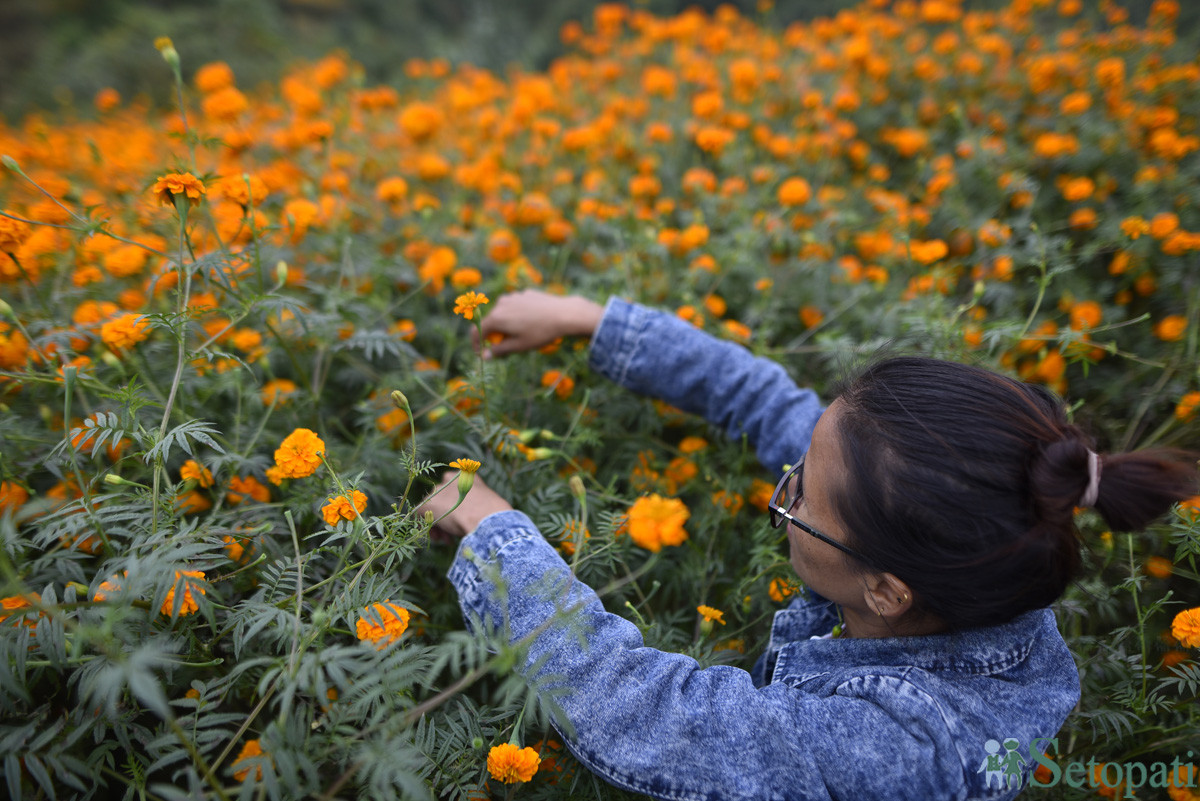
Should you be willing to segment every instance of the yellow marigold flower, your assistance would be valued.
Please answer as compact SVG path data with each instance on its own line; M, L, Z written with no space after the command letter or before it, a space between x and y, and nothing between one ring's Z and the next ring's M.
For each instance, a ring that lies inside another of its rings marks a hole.
M1181 421L1185 422L1193 418L1199 408L1200 410L1200 392L1193 391L1184 394L1180 400L1174 412L1176 418ZM3 502L0 500L0 509L3 509Z
M723 617L724 613L720 610L706 605L699 605L697 608L698 613L708 622L715 622L726 626L726 622Z
M195 176L189 173L170 173L159 177L151 190L162 204L174 206L176 196L183 195L193 207L198 204L202 195L206 194L206 189L203 183Z
M537 751L530 747L520 748L510 742L491 747L488 755L487 766L490 775L498 781L508 784L530 781L537 771L541 761Z
M455 468L467 473L474 474L481 466L481 462L468 458L459 458L449 463L449 467Z
M373 642L376 646L377 650L381 650L399 638L407 629L411 615L408 609L393 603L389 599L363 610L356 626L358 640Z
M118 352L126 350L147 338L150 330L150 324L140 315L132 313L126 313L103 323L100 330L101 340L112 350Z
M263 756L260 740L256 738L246 741L232 765L235 769L241 763L255 757ZM248 766L234 771L234 776L236 780L240 782L245 780L252 769ZM254 767L255 774L254 779L259 782L262 778L262 768L260 764Z
M1172 622L1171 633L1183 646L1193 648L1200 648L1200 606L1179 612Z
M688 537L683 525L691 514L681 499L667 499L656 494L652 494L638 499L628 511L628 529L631 538L637 545L653 552L659 552L664 545L675 546L682 544Z
M174 607L177 587L182 586L183 590L183 595L178 614L182 616L193 614L198 611L198 604L192 593L194 589L202 595L206 594L205 588L198 583L188 580L194 578L202 581L206 578L204 571L175 571L175 583L168 592L160 609L161 614L168 616L172 614Z
M489 299L484 294L470 291L456 297L454 312L462 316L468 320L472 320L476 309L480 306L488 303Z
M211 471L194 460L189 459L182 466L180 470L181 480L186 481L190 480L194 481L201 487L207 488L213 486L214 480Z
M325 443L312 431L306 428L298 428L285 438L274 454L277 469L274 475L282 479L303 478L312 475L321 464L321 457L325 451Z
M353 501L344 495L328 498L328 503L321 508L321 513L326 523L330 526L335 526L342 519L353 521L366 509L367 497L360 491L354 489L351 493Z

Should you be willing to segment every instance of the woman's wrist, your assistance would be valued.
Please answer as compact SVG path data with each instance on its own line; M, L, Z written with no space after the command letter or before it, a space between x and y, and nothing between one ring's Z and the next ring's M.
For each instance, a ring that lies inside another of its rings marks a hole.
M604 313L604 306L582 296L569 296L563 298L559 310L559 317L560 327L565 335L586 337L591 339L599 325Z

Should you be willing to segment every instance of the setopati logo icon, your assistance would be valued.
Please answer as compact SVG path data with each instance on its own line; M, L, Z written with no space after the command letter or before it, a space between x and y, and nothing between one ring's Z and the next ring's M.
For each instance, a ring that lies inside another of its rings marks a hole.
M1058 749L1058 738L1035 738L1023 754L1018 738L988 739L984 744L985 757L976 772L984 774L984 784L987 789L1006 790L1020 789L1024 786L1046 788L1062 784L1074 788L1104 789L1116 791L1115 797L1133 799L1140 788L1200 790L1200 769L1193 761L1195 753L1191 750L1168 761L1107 762L1096 758L1057 761L1049 755Z

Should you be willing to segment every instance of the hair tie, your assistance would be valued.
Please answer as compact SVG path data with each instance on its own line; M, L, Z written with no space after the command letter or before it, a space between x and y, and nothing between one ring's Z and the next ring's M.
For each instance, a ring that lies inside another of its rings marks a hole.
M1098 499L1099 489L1102 467L1099 455L1088 449L1088 484L1079 502L1080 507L1093 507Z

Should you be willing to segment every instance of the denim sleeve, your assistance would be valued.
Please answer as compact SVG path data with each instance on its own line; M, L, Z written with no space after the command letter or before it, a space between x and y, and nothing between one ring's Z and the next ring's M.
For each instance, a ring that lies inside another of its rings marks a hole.
M595 371L640 394L659 398L685 411L698 414L736 438L745 433L763 465L774 472L797 460L806 450L823 407L813 390L799 388L778 362L755 356L739 344L717 339L673 315L614 298L610 299L590 345L589 361Z
M508 511L489 516L463 542L449 574L468 622L513 642L528 640L525 662L517 667L539 694L550 695L561 711L555 722L572 752L593 772L618 787L672 801L847 798L934 799L965 797L962 766L934 702L895 677L861 677L838 686L837 691L817 696L779 682L755 689L748 672L729 666L700 667L691 657L648 649L635 625L606 611L594 591L580 582L522 512Z

